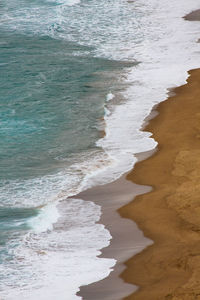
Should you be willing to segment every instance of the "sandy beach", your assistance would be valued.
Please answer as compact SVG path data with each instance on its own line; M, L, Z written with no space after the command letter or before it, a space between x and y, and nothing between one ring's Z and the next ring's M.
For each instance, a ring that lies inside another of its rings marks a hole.
M200 174L200 69L189 71L190 76L187 84L169 91L170 98L153 108L151 115L146 119L146 125L141 129L152 133L152 137L158 142L158 147L151 153L140 154L139 161L135 166L131 173L110 184L99 187L93 188L79 195L80 198L93 201L102 206L102 217L101 221L109 230L113 238L110 246L102 250L102 257L113 257L117 259L117 264L114 270L106 279L85 287L81 287L80 295L85 299L106 300L120 299L133 300L196 300L200 299L200 207L200 186L199 182ZM188 21L200 21L200 10L191 12L183 18ZM126 218L134 222L126 223Z
M135 184L126 180L126 174L119 179L112 183L105 185L95 187L79 194L76 198L92 201L96 204L101 205L102 209L102 214L100 222L109 230L112 236L111 244L106 248L103 249L100 257L107 258L116 258L117 263L113 270L107 278L87 286L81 287L79 295L88 300L113 300L113 299L117 300L122 299L132 293L138 288L134 285L123 282L125 281L119 276L125 268L124 262L135 254L141 252L146 247L152 243L152 241L144 237L142 231L138 229L138 226L130 220L121 217L117 211L120 207L131 202L134 196L141 194L150 190L150 188ZM150 152L144 156L150 155Z
M200 21L200 9L198 10L193 11L184 17L185 20L192 21Z
M119 211L122 217L129 218L135 221L146 236L153 240L155 243L126 262L127 269L121 275L125 281L140 286L139 290L125 299L150 300L160 299L175 300L189 300L200 299L200 219L200 168L200 70L192 70L187 84L174 90L175 94L157 107L158 115L147 126L144 130L152 132L152 136L158 143L158 151L151 157L137 164L132 172L126 178L136 184L148 185L154 187L151 192L138 196L129 204L123 207Z

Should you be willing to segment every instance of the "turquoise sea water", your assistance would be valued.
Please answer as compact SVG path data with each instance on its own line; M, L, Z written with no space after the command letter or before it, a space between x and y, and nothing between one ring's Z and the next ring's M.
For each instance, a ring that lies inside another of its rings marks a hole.
M0 167L2 171L0 175L0 188L2 192L0 198L2 209L2 232L7 230L5 235L8 240L7 231L25 230L26 220L37 213L36 207L49 201L48 197L52 196L48 189L53 189L51 181L41 182L43 176L54 175L55 192L59 192L60 187L55 174L63 170L68 170L73 163L78 163L84 160L84 156L103 151L97 147L95 143L101 136L101 125L104 114L104 105L108 91L113 89L117 90L115 77L110 75L109 82L104 79L103 72L114 72L120 69L122 64L116 61L91 56L91 48L79 45L73 42L54 39L48 36L30 36L5 32L1 33L0 58L1 73L0 78L1 87L0 94ZM67 186L73 181L73 170L65 176L72 176ZM43 193L47 193L44 200ZM38 191L34 195L34 189Z
M50 230L53 222L58 217L55 208L48 217L48 208L46 216L42 217L41 209L47 205L78 191L82 181L95 167L96 157L102 160L105 154L102 148L96 145L97 140L101 137L104 124L105 107L107 94L121 91L123 87L118 80L118 76L122 69L131 67L135 62L115 57L115 48L104 49L104 45L109 44L110 38L117 39L117 19L109 20L111 11L114 15L123 15L123 3L118 3L119 7L114 8L112 1L105 3L86 1L79 2L73 1L13 1L1 1L0 23L0 170L0 263L5 272L1 273L0 291L4 294L9 286L14 289L24 284L28 287L32 272L24 279L27 268L22 264L16 263L16 251L30 232ZM78 204L74 209L76 216L82 204ZM109 28L110 22L114 22L113 28ZM103 15L100 9L105 13L108 8L107 15ZM44 222L48 223L43 227Z
M36 37L8 34L3 34L0 39L4 41L1 45L0 52L1 75L0 79L2 88L0 92L1 110L0 146L1 166L5 171L0 175L1 179L29 178L35 176L39 176L56 171L64 165L59 159L63 158L67 162L71 163L72 155L95 148L95 142L99 137L98 127L104 115L104 104L108 90L114 88L114 83L104 81L102 71L113 72L120 68L121 64L114 61L92 57L90 53L91 49L68 41L55 40L48 36Z

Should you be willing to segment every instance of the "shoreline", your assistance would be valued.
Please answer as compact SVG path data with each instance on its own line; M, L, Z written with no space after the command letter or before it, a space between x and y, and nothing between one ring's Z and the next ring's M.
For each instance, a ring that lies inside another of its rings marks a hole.
M137 286L126 283L119 277L125 268L124 261L132 257L132 255L140 252L153 242L145 237L142 232L132 220L121 218L117 210L124 205L132 201L132 197L143 193L149 191L149 187L146 187L135 184L126 180L126 174L115 181L101 186L97 186L80 193L80 194L74 197L79 198L84 200L91 201L102 207L102 214L99 223L103 224L108 229L112 236L109 246L101 250L101 255L98 257L109 258L113 258L118 261L109 275L109 276L97 282L84 286L80 287L80 291L76 294L88 300L114 300L112 299L118 300L122 299L137 290ZM153 150L149 152L141 153L138 157L139 161L145 159L151 155ZM129 235L124 235L125 231ZM132 235L133 239L128 238Z
M83 199L93 201L103 207L101 221L111 233L112 237L111 244L102 250L100 257L113 257L117 259L117 263L114 269L107 278L92 284L86 286L82 286L78 295L83 296L83 299L92 300L111 300L125 299L128 300L163 300L200 300L200 289L195 290L189 287L191 283L190 276L194 277L194 283L198 281L195 271L194 276L186 266L186 257L180 256L174 264L173 249L177 251L182 250L183 243L181 239L180 249L172 246L176 243L176 235L169 229L167 234L162 236L159 222L153 225L156 215L151 215L148 222L152 222L153 228L158 230L159 234L155 234L151 227L145 226L145 211L145 204L142 211L133 211L134 207L141 206L137 203L142 199L154 194L157 188L156 184L151 184L149 180L144 181L141 175L137 176L136 172L138 168L158 155L163 146L157 138L153 128L158 118L162 124L162 107L170 105L170 100L179 97L179 93L186 89L188 85L192 85L190 77L183 86L167 90L169 97L164 101L154 106L151 112L142 125L141 131L150 131L155 139L158 143L158 147L152 151L153 155L146 152L138 154L138 161L131 172L112 183L99 187L95 187L90 190L80 194ZM173 206L167 207L163 202L158 211L162 213L158 220L162 219L164 210L168 209L169 215L169 224L173 220L176 225L173 229L177 232L178 236L187 235L194 236L193 231L197 232L192 227L189 234L187 230L188 225L184 228L186 221L179 214ZM112 204L116 194L113 189L119 192L118 197L122 197L127 204L124 205L122 200L120 208L115 204L111 210L111 215L105 215L106 209L105 202L102 206L102 194L109 201L108 196L112 198ZM200 10L194 10L183 18L187 21L200 21ZM127 231L121 230L120 225L122 220L129 220L134 221L134 229L129 227ZM127 198L127 194L123 188L127 184L127 180L133 184L128 194L132 191L132 197ZM171 239L172 249L167 249L167 245L161 245L165 237ZM127 239L121 238L124 232L133 238L132 243L127 243ZM115 222L112 222L110 218L114 212L115 216L114 208L119 214ZM148 175L148 166L143 174L148 178L152 179L152 174ZM135 244L143 242L143 247L134 250ZM158 253L161 252L161 260L156 258L155 249ZM187 73L192 74L199 72L200 79L200 70L196 69ZM122 243L125 251L125 256L120 252ZM170 259L170 266L167 265L166 256ZM191 254L185 253L189 255L196 257L197 253ZM157 269L154 265L156 259L158 263ZM169 272L164 271L166 267L169 267ZM117 226L113 232L113 223ZM163 227L166 231L168 222ZM134 237L135 232L140 239ZM163 286L163 276L166 280ZM163 219L167 221L166 214ZM116 233L119 228L120 234ZM152 257L154 261L150 264ZM117 189L120 185L122 189ZM127 251L129 247L133 248ZM161 163L158 168L162 167ZM163 120L167 123L167 119ZM97 193L93 193L96 189ZM173 263L171 267L171 259ZM153 276L151 273L153 268ZM176 142L176 136L174 138Z
M200 233L200 201L199 197L200 189L200 172L198 168L200 162L200 68L189 72L190 76L187 84L174 89L175 94L159 104L156 109L160 113L145 126L146 131L152 132L152 136L158 143L158 151L145 160L136 164L132 172L127 175L128 180L138 184L152 186L153 190L149 193L137 196L132 202L119 209L121 217L129 218L135 221L146 236L153 240L155 243L125 262L127 269L120 275L124 280L141 287L134 293L124 299L131 300L153 300L157 299L176 300L191 300L200 299Z

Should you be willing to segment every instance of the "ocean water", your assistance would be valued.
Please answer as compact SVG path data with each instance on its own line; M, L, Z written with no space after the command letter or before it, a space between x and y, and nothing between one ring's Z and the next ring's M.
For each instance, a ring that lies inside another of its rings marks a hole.
M81 298L76 295L80 286L100 280L109 275L116 262L114 259L98 258L101 249L108 246L112 237L103 224L98 223L102 208L91 202L69 197L92 186L112 181L132 168L137 160L134 154L152 149L157 145L149 133L140 131L142 124L154 105L166 99L168 89L185 83L188 76L187 71L200 66L199 22L187 22L182 17L186 14L200 7L200 0L175 1L170 0L166 3L156 0L143 1L106 0L14 0L4 1L0 2L0 195L0 298L5 300L22 299L50 299L71 300Z

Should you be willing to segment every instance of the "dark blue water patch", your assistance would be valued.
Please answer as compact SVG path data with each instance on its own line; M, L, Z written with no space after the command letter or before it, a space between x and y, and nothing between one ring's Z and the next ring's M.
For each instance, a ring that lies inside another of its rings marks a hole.
M61 167L56 158L61 155L67 157L73 154L95 148L95 142L99 137L98 124L104 113L104 104L107 91L118 89L115 78L115 71L120 70L124 67L131 66L124 63L89 56L91 49L71 42L56 40L49 37L34 37L0 33L0 40L4 42L0 44L0 168L0 179L28 178L53 172ZM110 72L114 75L105 80L102 72Z
M36 217L38 215L39 209L27 208L20 208L14 207L16 208L8 207L1 207L0 210L0 233L6 230L8 231L12 231L30 229L28 225L27 224L27 218L34 217ZM1 244L1 240L0 242Z
M13 256L12 251L8 252L7 247L8 243L11 248L9 249L14 249L19 244L19 240L22 235L30 230L30 228L27 222L27 220L38 215L39 211L38 209L26 208L21 208L1 207L0 210L0 264L4 259L9 260L11 260Z

